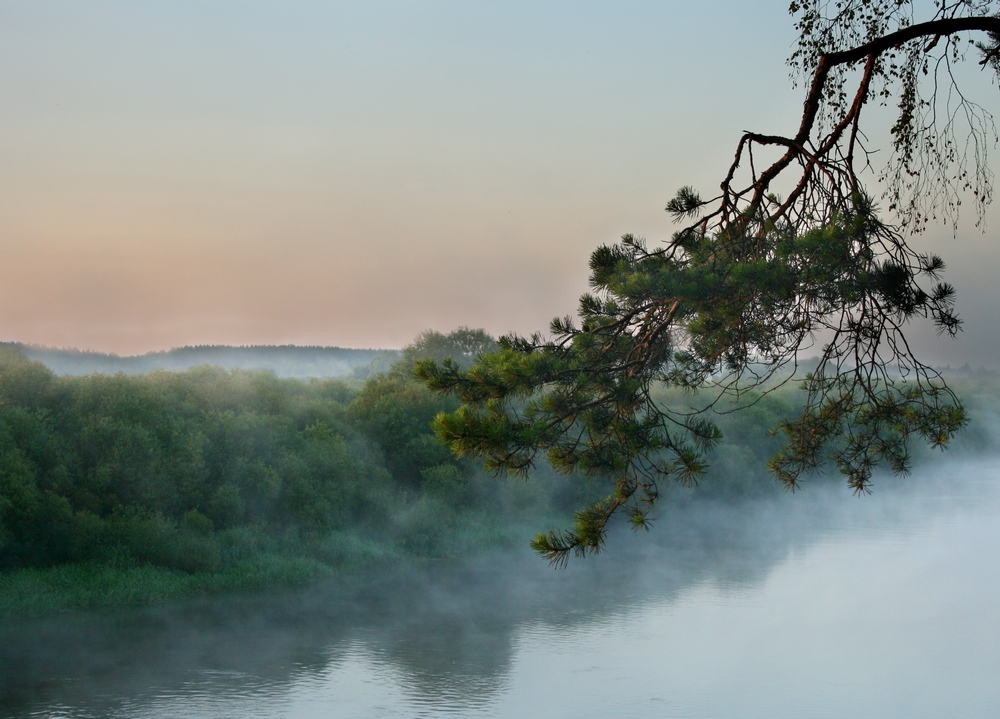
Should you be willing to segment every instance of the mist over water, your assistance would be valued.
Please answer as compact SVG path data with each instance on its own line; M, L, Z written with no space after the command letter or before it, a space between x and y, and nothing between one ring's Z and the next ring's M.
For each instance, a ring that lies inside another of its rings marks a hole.
M663 516L650 534L614 536L606 553L556 572L527 552L497 553L358 575L302 590L195 599L161 607L91 613L9 623L0 630L0 715L7 717L811 717L994 717L1000 714L1000 615L995 608L1000 589L1000 460L940 463L907 479L882 478L871 497L855 498L842 486L813 486L798 494L731 506L715 505Z

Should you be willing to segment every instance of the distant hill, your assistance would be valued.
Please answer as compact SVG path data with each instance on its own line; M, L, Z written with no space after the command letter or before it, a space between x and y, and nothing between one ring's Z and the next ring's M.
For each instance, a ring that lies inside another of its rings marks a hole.
M384 370L400 356L398 350L358 349L331 347L283 345L279 346L234 346L208 345L190 346L132 356L121 356L107 353L42 347L7 342L0 345L18 348L30 359L41 362L58 375L110 374L119 373L132 374L163 370L183 371L201 365L219 366L228 369L259 369L270 370L280 377L365 378L373 371Z

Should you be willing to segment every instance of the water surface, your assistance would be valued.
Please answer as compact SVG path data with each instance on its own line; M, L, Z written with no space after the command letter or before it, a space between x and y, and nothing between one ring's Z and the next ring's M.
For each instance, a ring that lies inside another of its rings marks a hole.
M982 462L930 469L905 480L883 479L871 497L855 498L841 486L816 486L803 492L739 507L710 507L662 520L649 535L615 537L606 553L556 572L526 552L500 553L463 561L444 561L333 582L307 590L187 601L163 607L82 614L13 624L0 628L0 715L7 717L286 717L290 718L537 717L1000 717L1000 461Z

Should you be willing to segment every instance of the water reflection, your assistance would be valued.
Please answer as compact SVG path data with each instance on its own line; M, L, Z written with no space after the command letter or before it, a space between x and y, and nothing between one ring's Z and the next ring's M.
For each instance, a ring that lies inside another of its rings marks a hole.
M304 591L196 599L162 607L65 616L10 625L0 629L0 715L7 717L106 717L517 716L511 705L537 716L564 714L566 691L580 697L620 683L630 689L604 706L584 705L582 715L698 715L698 707L680 700L684 672L717 671L719 658L707 650L742 659L748 666L730 666L734 691L752 692L754 653L744 655L732 638L745 636L755 652L788 650L826 616L825 597L840 596L825 583L850 564L874 583L886 568L859 562L867 547L883 552L896 569L905 565L909 545L946 519L983 511L999 517L994 468L986 464L965 470L959 483L948 471L882 488L875 496L858 501L839 486L739 507L705 507L664 517L651 535L615 537L608 553L555 572L526 552L495 554L468 561L438 562L334 582ZM798 626L799 638L783 636L780 619L762 608L783 605L812 618ZM649 664L671 668L661 687L635 686L636 678ZM798 690L781 699L794 708ZM834 648L816 645L816 652L835 652ZM946 546L941 561L952 561ZM962 530L958 520L948 536Z

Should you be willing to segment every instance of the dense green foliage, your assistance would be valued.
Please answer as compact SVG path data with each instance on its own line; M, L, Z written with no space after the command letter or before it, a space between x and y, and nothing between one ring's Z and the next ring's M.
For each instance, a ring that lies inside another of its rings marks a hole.
M263 557L308 557L332 567L356 566L397 556L446 554L478 541L468 533L480 532L489 544L510 527L511 513L527 506L546 507L533 487L500 485L468 463L456 461L430 432L429 421L448 404L397 369L365 382L279 380L271 373L203 367L180 373L59 377L14 349L0 350L0 571L88 563L128 567L149 565L182 572L223 572Z
M183 374L161 373L131 377L122 375L61 378L9 351L0 358L0 462L0 566L37 566L91 560L146 562L190 571L213 569L251 544L287 531L307 535L329 532L349 519L384 517L390 479L384 470L349 449L343 419L346 388L332 383L287 383L265 373L231 373L206 367ZM268 526L270 533L245 537L239 528Z
M455 457L432 434L433 417L456 409L459 402L433 392L412 377L413 361L453 357L457 367L471 367L477 353L493 351L495 343L482 332L463 329L449 335L426 333L404 352L404 360L364 382L277 379L272 373L201 367L181 373L60 377L13 349L0 350L0 613L162 599L191 592L300 582L321 574L411 558L441 556L524 541L541 527L565 524L573 509L600 499L614 489L613 477L598 472L563 476L538 467L529 482L500 482L472 461ZM696 487L665 487L675 507L700 498L735 500L778 490L768 479L763 464L780 444L768 429L797 412L791 392L766 395L748 409L716 417L728 441L712 454ZM652 390L653 401L674 407L699 406L706 397L659 385ZM976 394L989 396L989 381Z
M322 573L418 557L440 556L525 540L530 527L580 499L579 488L565 482L501 484L471 462L458 460L433 437L429 423L438 412L455 408L411 377L415 358L453 356L464 362L495 343L481 331L462 329L448 335L423 333L398 363L364 381L278 379L270 372L199 367L188 371L127 375L58 376L12 347L0 348L0 612L26 606L38 609L130 598L147 600L207 589L293 582ZM66 590L69 599L52 599Z

